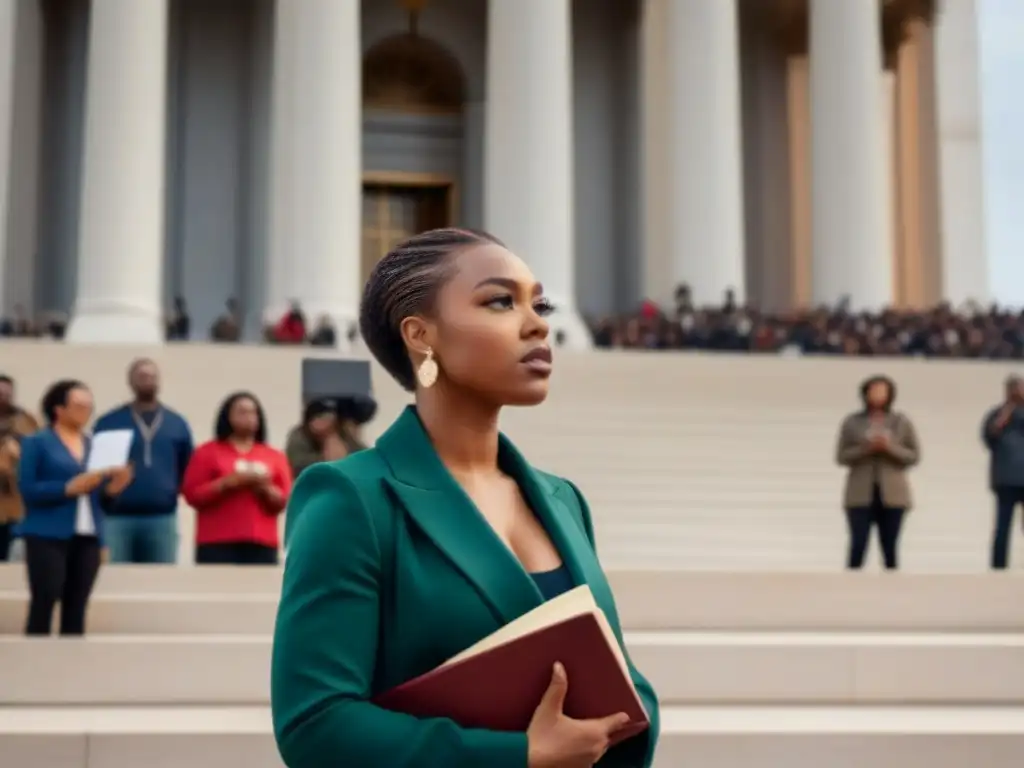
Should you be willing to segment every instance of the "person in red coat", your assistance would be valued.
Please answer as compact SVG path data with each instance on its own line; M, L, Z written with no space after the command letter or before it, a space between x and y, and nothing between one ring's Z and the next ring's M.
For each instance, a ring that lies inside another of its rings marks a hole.
M285 508L292 483L291 471L285 453L266 444L266 422L263 409L255 396L247 392L238 392L229 396L222 405L217 416L214 439L202 445L195 451L184 476L182 490L184 497L197 513L196 540L196 563L203 564L273 565L277 563L279 546L278 517Z

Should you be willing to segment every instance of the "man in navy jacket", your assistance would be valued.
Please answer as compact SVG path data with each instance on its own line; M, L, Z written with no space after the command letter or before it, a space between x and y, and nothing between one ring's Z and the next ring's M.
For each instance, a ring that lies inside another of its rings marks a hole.
M130 456L134 471L134 481L120 496L105 502L106 537L112 562L133 563L176 563L178 538L176 514L181 483L193 450L193 440L189 425L181 415L159 401L159 369L151 359L138 359L128 369L128 382L133 394L133 401L108 412L97 421L94 432L130 429L135 433Z

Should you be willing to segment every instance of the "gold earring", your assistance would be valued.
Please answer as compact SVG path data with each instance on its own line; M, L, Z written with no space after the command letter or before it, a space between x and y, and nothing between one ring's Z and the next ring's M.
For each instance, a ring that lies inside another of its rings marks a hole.
M438 377L439 369L438 365L434 358L432 349L428 348L424 359L417 370L417 378L422 388L428 389L436 383Z

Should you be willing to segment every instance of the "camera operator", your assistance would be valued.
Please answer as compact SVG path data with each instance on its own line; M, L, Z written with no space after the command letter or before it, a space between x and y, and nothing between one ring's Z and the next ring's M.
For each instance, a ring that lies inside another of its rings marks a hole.
M287 439L285 452L292 469L293 476L297 478L300 472L315 463L341 459L366 447L361 437L361 427L372 418L376 410L376 404L372 399L364 397L346 397L334 399L320 399L310 402L305 409L302 423L291 430Z

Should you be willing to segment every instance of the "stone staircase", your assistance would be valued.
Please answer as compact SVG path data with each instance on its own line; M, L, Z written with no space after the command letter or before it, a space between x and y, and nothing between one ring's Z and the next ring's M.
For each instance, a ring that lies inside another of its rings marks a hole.
M1024 734L1024 578L1012 575L905 574L699 573L661 569L611 571L632 657L657 688L663 705L663 733L657 768L798 768L875 765L908 768L1000 768L1020 765ZM269 731L268 686L270 640L280 574L276 569L108 567L101 576L90 619L90 637L80 640L28 640L18 636L26 601L22 570L10 565L0 569L0 653L5 669L0 695L0 752L20 768L79 768L281 766Z
M843 566L846 531L840 504L842 473L832 460L840 418L858 406L857 387L870 374L886 372L899 383L898 407L911 416L918 430L925 458L911 477L917 505L906 524L902 547L903 568L921 572L973 572L986 568L993 512L979 432L983 412L1001 398L1002 380L1013 369L1001 363L896 359L823 359L614 351L579 354L558 352L551 398L540 408L506 410L503 427L536 466L570 477L586 494L595 517L601 555L607 565L735 571L833 571ZM17 378L22 401L33 404L47 383L71 372L92 386L100 410L124 400L124 368L135 355L150 355L162 365L165 399L189 419L198 440L209 439L216 407L228 392L246 388L259 394L268 415L271 441L280 444L300 413L299 369L302 356L324 353L306 349L186 344L150 349L59 347L46 343L4 342L6 371ZM374 438L409 400L376 366L373 379L381 410L367 433ZM192 513L183 512L182 560L191 562ZM1024 548L1018 535L1013 558L1024 563ZM877 564L877 547L873 543L870 564Z
M541 408L508 410L502 426L537 466L569 476L585 491L595 516L600 552L614 582L631 652L663 697L663 726L657 768L1018 768L1024 751L1024 576L985 573L992 512L978 432L982 412L999 398L1007 367L996 364L902 360L820 360L648 353L558 354L552 398ZM26 640L19 636L25 613L24 568L0 565L0 765L27 768L281 768L269 729L268 656L280 575L276 569L106 567L90 612L90 636L82 640ZM209 436L216 407L229 390L252 389L264 400L272 441L279 445L299 414L299 362L311 350L172 345L152 350L4 342L5 370L16 377L23 402L34 403L47 383L70 373L90 383L101 410L124 399L124 369L133 356L151 356L163 366L165 399L189 419L199 441ZM845 528L839 504L842 475L832 460L839 419L857 406L857 383L880 370L899 382L899 406L915 420L925 459L912 478L917 504L905 527L902 574L842 574ZM371 438L389 423L408 397L375 369L380 415L368 431ZM182 562L191 563L192 512L182 513ZM1015 563L1024 555L1017 535Z

